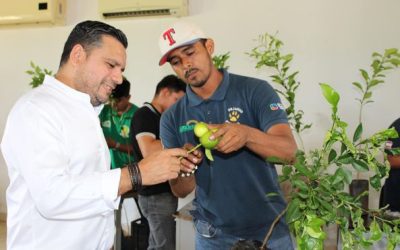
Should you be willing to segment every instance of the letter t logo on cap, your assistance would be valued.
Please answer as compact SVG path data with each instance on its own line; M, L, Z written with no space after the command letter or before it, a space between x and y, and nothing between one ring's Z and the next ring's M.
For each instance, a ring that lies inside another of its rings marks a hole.
M171 46L176 43L176 42L172 36L172 34L175 34L175 30L172 28L169 29L163 33L163 37L165 41L167 38L169 42L169 46Z

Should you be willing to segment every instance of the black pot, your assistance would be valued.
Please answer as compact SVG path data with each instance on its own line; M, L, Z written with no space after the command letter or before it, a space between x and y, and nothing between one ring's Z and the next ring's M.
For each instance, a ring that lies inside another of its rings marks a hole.
M351 196L356 197L362 193L366 191L369 191L369 181L364 179L355 179L354 181L353 179L349 186L349 192ZM368 210L369 206L369 194L365 195L360 199L361 205L363 209ZM369 221L368 214L364 213L362 216L364 220L364 226L368 226L369 225Z

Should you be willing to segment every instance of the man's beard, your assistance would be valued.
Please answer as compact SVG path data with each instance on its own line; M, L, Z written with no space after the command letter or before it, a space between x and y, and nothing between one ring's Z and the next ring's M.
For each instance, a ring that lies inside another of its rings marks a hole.
M199 88L204 86L206 82L205 80L200 80L202 81L198 81L189 83L190 85L191 86L195 88Z
M188 84L193 87L199 88L205 85L206 81L205 79L197 80L193 81L189 80L190 75L192 72L197 70L198 71L196 68L192 68L188 70L187 70L184 75L187 82L187 84Z

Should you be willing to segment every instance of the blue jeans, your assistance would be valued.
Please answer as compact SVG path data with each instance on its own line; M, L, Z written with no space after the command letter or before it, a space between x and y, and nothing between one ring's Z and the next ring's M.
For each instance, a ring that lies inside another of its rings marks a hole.
M176 224L173 215L176 212L178 203L178 199L170 193L162 193L154 195L147 196L139 195L138 198L140 208L144 216L148 220L150 231L149 240L149 244L148 249L167 250L175 249L176 241Z
M194 221L194 225L196 233L195 240L195 250L230 250L237 241L242 240L242 238L225 233L221 231L221 229L216 228L212 225L207 222L201 220L195 219ZM292 250L294 249L291 237L292 236L288 235L277 239L270 239L268 242L268 248L272 250Z

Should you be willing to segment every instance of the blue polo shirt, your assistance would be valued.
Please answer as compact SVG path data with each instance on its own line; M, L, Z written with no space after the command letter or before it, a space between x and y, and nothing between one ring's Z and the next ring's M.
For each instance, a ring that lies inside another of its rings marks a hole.
M204 220L227 233L244 238L263 240L269 227L278 214L284 209L286 205L279 186L277 173L274 165L268 163L262 158L246 148L242 148L236 152L225 154L212 150L214 161L209 161L205 157L195 174L196 182L196 193L194 203L196 209L192 215L197 219ZM203 100L194 93L188 85L185 97L182 98L163 114L161 120L160 135L163 145L167 148L182 147L186 142L195 145L199 143L193 132L195 122L200 121L217 124L228 122L233 123L240 123L266 132L271 126L282 123L287 123L286 113L277 94L267 82L262 80L228 73L227 71L223 71L223 81L209 99ZM274 230L272 238L279 238L288 232L287 226L282 219ZM269 193L278 193L278 196L268 196Z

